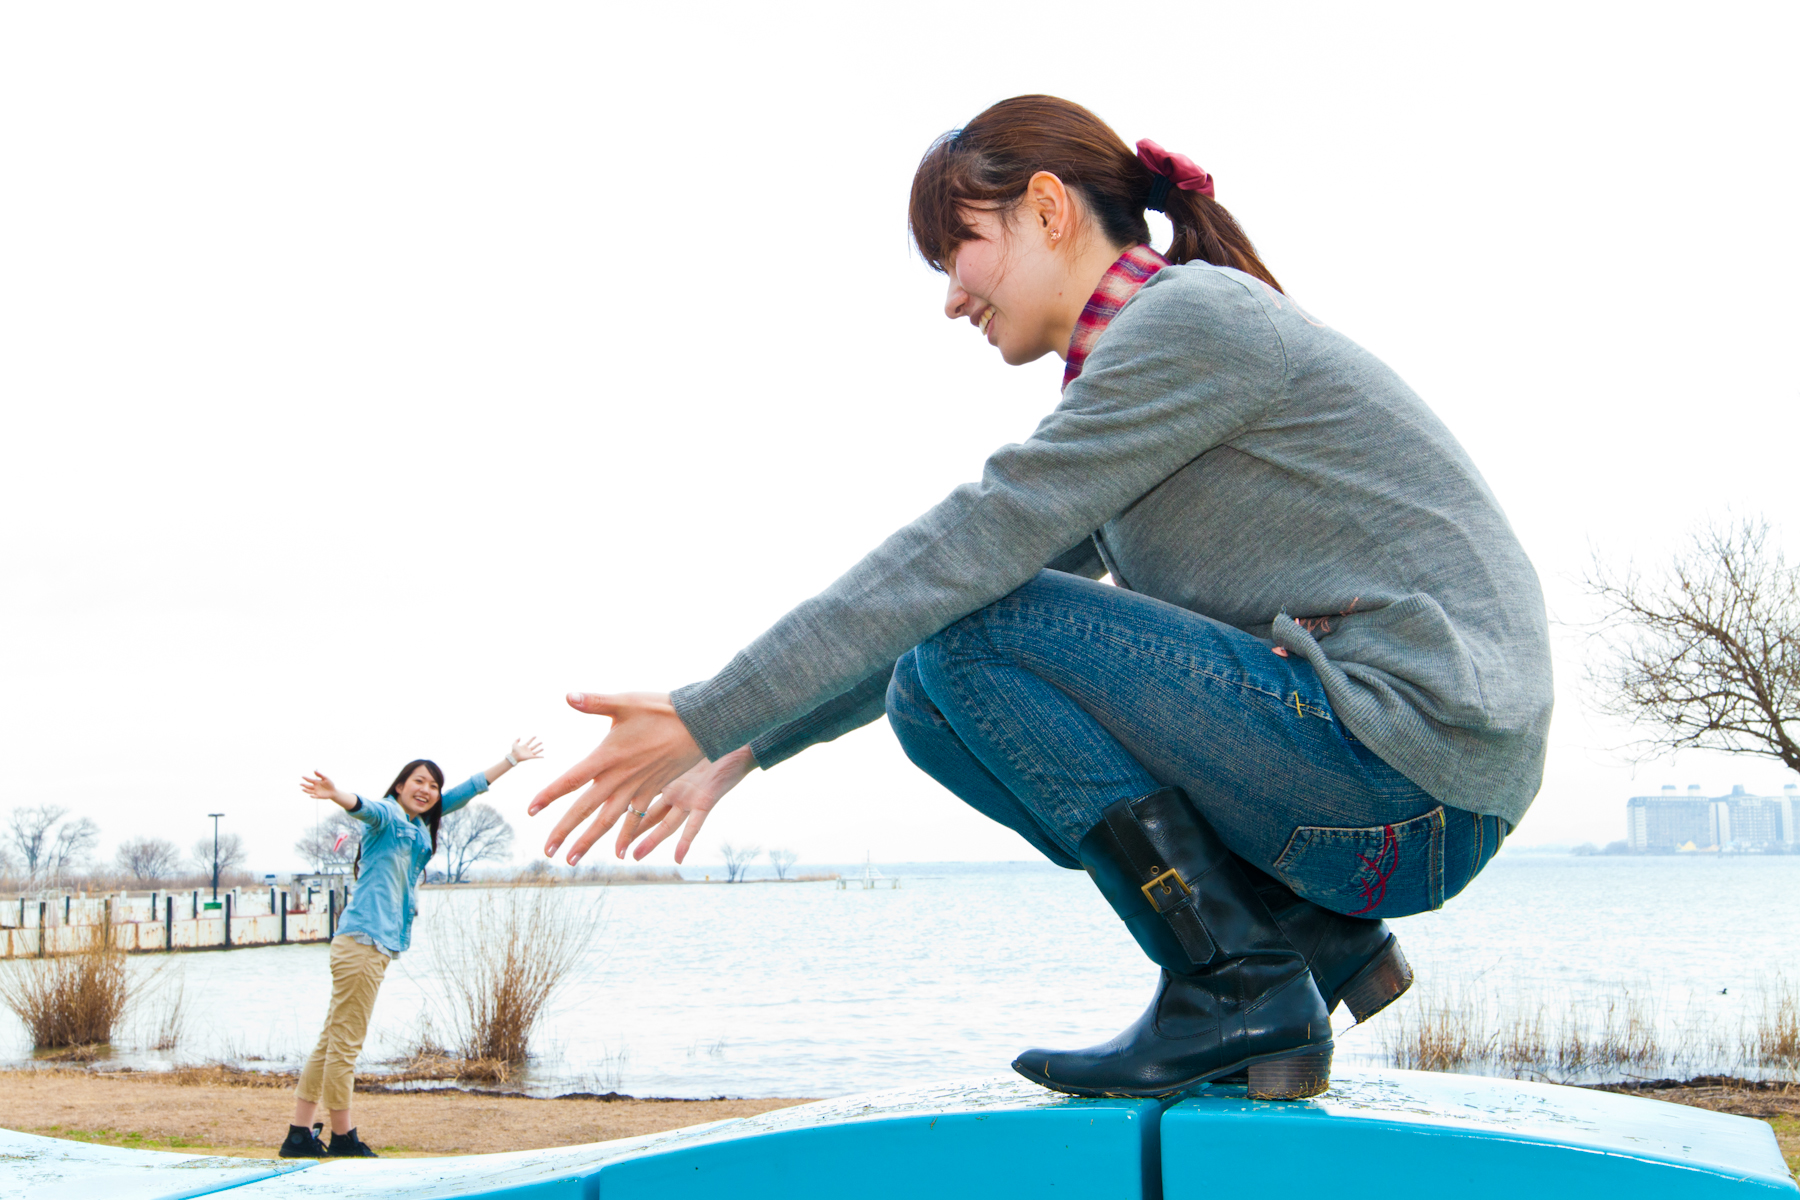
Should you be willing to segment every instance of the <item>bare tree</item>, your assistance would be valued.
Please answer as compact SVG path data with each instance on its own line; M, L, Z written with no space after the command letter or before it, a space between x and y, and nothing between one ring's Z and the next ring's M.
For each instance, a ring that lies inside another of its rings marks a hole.
M778 879L786 879L788 871L797 860L798 856L796 852L790 849L783 848L768 851L768 857L776 873Z
M316 825L295 843L294 850L318 873L346 871L356 857L360 844L362 823L340 811L330 818Z
M5 834L10 850L17 855L21 867L29 880L35 881L47 865L53 842L53 828L68 815L68 810L60 806L47 804L15 808L10 814Z
M99 842L99 828L91 818L82 817L77 820L66 820L57 828L48 848L44 874L46 880L59 880L85 863Z
M740 882L749 866L762 852L760 846L735 847L732 843L721 843L721 852L724 858L727 872L728 882Z
M69 810L61 806L47 804L17 808L10 814L4 837L8 848L17 859L31 885L53 882L81 864L97 845L100 831L90 817L68 820Z
M1745 520L1703 528L1665 570L1647 578L1628 566L1621 574L1596 561L1587 581L1588 590L1607 606L1597 635L1611 653L1590 672L1603 708L1654 730L1644 740L1649 747L1668 750L1699 748L1775 758L1800 773L1800 573L1772 543L1766 520Z
M136 880L144 882L159 882L174 876L181 864L180 851L174 843L161 839L141 837L126 840L117 847L115 861L118 868Z
M453 883L463 882L468 871L482 861L503 862L511 858L514 830L497 809L486 803L475 803L449 814L440 823L438 844L446 857L446 878Z
M242 837L236 833L220 833L217 839L217 855L218 871L221 876L243 864L247 856ZM213 869L215 843L211 835L196 840L193 845L191 856L193 863L210 876Z

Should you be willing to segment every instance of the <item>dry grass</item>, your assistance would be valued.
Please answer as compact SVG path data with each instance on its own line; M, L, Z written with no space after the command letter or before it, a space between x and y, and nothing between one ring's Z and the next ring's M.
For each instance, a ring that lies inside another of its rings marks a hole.
M177 1049L185 1038L186 1026L185 988L179 978L173 985L159 1014L144 1040L146 1049L165 1053Z
M454 1057L460 1064L458 1079L499 1084L510 1079L528 1058L533 1035L557 992L570 978L590 942L600 916L599 903L575 903L557 889L539 886L491 889L470 898L472 903L454 914L445 911L432 939L432 954L450 1006L452 1054L446 1056L425 1037L415 1058Z
M1791 1071L1800 1071L1800 991L1784 979L1778 979L1774 986L1765 990L1763 1008L1753 1034L1756 1056L1763 1064L1783 1067Z
M111 939L109 926L95 926L82 950L60 957L13 962L0 975L0 1002L13 1011L29 1031L34 1049L69 1052L77 1061L91 1061L92 1048L110 1044L129 1003L132 990L124 953Z
M1598 997L1588 993L1553 1017L1547 1000L1527 994L1503 995L1463 982L1440 992L1423 987L1387 1012L1375 1028L1382 1058L1397 1067L1450 1072L1472 1071L1567 1082L1592 1082L1622 1078L1687 1077L1725 1070L1776 1081L1793 1080L1800 1071L1800 992L1780 978L1763 988L1761 1017L1735 1028L1698 1010L1679 1023L1661 1021L1655 1006L1634 990L1620 986Z

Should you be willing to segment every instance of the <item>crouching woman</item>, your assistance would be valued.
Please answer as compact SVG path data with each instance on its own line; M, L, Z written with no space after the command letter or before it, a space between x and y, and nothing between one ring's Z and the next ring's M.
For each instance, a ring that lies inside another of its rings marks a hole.
M339 788L321 772L301 781L305 794L334 802L365 826L357 859L357 885L330 944L331 997L323 1031L300 1076L292 1125L278 1153L283 1157L376 1156L358 1137L350 1114L355 1065L388 963L409 947L412 922L417 912L416 887L436 849L441 820L480 794L518 763L542 756L536 739L516 741L503 761L445 791L443 771L431 760L415 760L403 767L384 796L372 801ZM314 1121L321 1102L328 1111L333 1136L327 1148Z

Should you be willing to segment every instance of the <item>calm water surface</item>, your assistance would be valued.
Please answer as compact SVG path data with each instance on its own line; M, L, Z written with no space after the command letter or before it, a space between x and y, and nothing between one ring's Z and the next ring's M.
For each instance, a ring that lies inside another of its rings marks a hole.
M840 890L832 883L565 888L558 897L598 916L580 966L542 1029L527 1084L544 1093L616 1090L641 1096L827 1096L1003 1069L1026 1046L1081 1046L1106 1038L1134 1019L1153 990L1156 975L1083 875L1038 864L882 864L902 887ZM1629 992L1645 999L1668 1042L1752 1018L1777 977L1800 984L1800 857L1631 859L1504 855L1443 911L1394 922L1421 981L1406 1001L1338 1040L1341 1059L1377 1061L1405 1005L1446 997L1473 1003L1542 1005L1553 1019ZM132 971L154 978L118 1056L137 1065L226 1058L287 1068L302 1059L317 1035L330 991L326 947L309 945L132 959ZM362 1060L365 1066L405 1052L427 1018L441 1031L450 1024L431 939L489 893L425 891L413 948L389 969ZM173 1055L137 1050L177 989L187 1012L185 1041ZM23 1061L29 1052L21 1027L8 1016L0 1033L0 1056Z

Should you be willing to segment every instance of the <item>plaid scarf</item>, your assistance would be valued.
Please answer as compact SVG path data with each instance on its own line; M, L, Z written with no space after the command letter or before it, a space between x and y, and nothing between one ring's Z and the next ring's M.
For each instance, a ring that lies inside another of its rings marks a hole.
M1070 342L1062 385L1063 390L1081 374L1085 361L1098 339L1123 306L1149 278L1170 264L1169 260L1148 245L1138 244L1127 249L1107 271L1078 319Z

